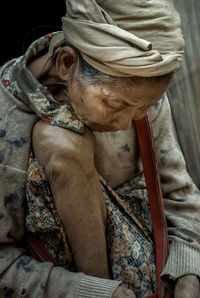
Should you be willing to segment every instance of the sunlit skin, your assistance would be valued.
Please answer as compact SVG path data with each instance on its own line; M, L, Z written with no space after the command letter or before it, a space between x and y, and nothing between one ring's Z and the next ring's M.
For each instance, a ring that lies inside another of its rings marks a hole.
M131 125L132 121L143 117L154 103L161 98L163 90L160 86L155 86L152 93L152 86L149 85L135 86L132 91L131 88L127 88L126 84L121 83L121 86L115 87L117 86L101 85L89 85L83 82L84 83L70 82L68 90L70 99L74 110L81 121L85 123L88 127L94 131L108 131L127 130Z
M70 102L76 114L88 127L82 135L72 131L49 125L39 120L33 130L33 149L38 160L44 167L50 184L57 210L66 232L70 243L78 270L94 276L107 278L111 277L108 266L105 230L106 230L106 208L97 170L94 161L95 140L91 131L103 132L121 130L127 130L134 119L142 118L154 103L159 100L167 87L156 82L152 84L147 81L141 83L139 78L136 85L132 86L123 80L117 84L102 83L98 84L87 84L84 80L76 81L73 76L78 59L77 54L69 47L58 48L58 54L56 62L47 60L49 56L45 55L31 62L28 66L33 75L44 85L48 87L48 89L60 103ZM178 279L175 289L175 298L199 298L199 283L196 276L190 274ZM120 286L113 294L112 298L136 297L133 292Z
M47 86L57 100L64 102L66 101L70 102L76 114L82 122L83 122L92 130L101 132L106 131L127 130L130 126L133 119L135 120L143 117L152 105L161 98L167 86L154 82L142 81L138 77L135 84L131 86L129 81L123 80L123 78L115 84L104 83L98 84L89 84L82 79L79 81L73 80L73 73L76 67L77 60L78 58L76 53L68 47L63 47L60 51L55 64L51 62L46 64L48 57L44 56L38 60L38 64L34 63L30 64L29 68L35 76L39 79L42 84ZM73 62L74 64L68 65Z
M126 130L130 127L132 120L142 118L154 103L161 98L167 86L162 85L155 82L153 87L149 81L138 82L131 88L130 83L122 79L120 83L118 82L115 84L104 83L92 85L84 82L84 80L77 82L72 79L67 80L67 76L68 70L63 68L67 67L59 64L64 62L64 58L60 57L67 55L65 51L68 47L64 47L57 59L57 73L61 76L59 77L67 82L68 95L73 108L79 118L91 129L95 131L107 131ZM76 55L74 58L75 62L77 58ZM73 72L73 65L72 67L71 66Z

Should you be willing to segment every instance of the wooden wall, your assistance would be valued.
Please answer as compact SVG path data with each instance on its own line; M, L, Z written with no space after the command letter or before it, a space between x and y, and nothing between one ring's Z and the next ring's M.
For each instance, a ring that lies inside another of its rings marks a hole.
M200 188L200 0L175 0L175 4L177 9L180 14L182 21L183 34L186 42L185 53L181 69L176 73L171 83L168 93L171 105L174 122L179 142L186 160L189 172L197 186Z

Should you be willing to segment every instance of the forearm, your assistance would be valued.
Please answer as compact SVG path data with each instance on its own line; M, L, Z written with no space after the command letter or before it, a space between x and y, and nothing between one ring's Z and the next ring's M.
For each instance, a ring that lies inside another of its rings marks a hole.
M103 194L99 180L99 176L94 165L94 138L90 131L86 130L84 134L80 134L64 129L45 125L41 122L34 128L33 141L35 154L38 160L44 167L51 189L53 197L59 217L64 227L73 256L77 270L96 277L109 278L106 238L106 208Z
M166 97L151 113L153 124L153 128L157 157L159 164L162 187L164 199L164 203L166 214L170 244L170 251L168 260L161 277L169 281L174 280L186 274L200 274L200 194L187 172L186 165L180 149L174 137L171 125L171 117L170 108Z
M62 222L70 245L77 270L96 277L109 278L109 271L107 254L106 231L106 208L103 194L99 180L99 176L95 168L90 174L86 174L81 165L78 164L72 160L64 159L61 163L61 167L57 166L56 174L54 165L52 171L48 171L52 192L57 210L60 218ZM51 172L54 173L52 178Z
M172 241L178 241L183 242L192 247L200 251L200 193L189 176L183 156L179 147L174 137L171 125L171 117L170 108L167 99L166 99L161 102L156 115L154 108L153 117L153 128L157 158L159 163L160 175L167 221L168 226L169 240Z

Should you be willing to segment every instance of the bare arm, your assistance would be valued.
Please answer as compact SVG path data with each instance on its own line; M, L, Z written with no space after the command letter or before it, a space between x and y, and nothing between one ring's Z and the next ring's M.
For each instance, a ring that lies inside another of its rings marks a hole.
M107 255L106 232L106 208L103 194L99 180L99 177L94 165L94 137L90 131L86 128L84 134L77 133L72 131L49 125L41 121L38 122L33 131L33 145L35 154L38 160L44 167L49 181L57 210L66 232L68 240L70 244L77 269L81 272L98 277L109 278L109 273Z

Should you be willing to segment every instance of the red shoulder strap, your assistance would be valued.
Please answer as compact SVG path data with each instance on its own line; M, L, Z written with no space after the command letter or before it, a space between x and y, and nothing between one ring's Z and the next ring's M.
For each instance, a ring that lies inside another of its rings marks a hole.
M135 125L142 159L144 172L148 194L150 208L153 228L154 237L156 252L156 276L157 280L158 292L157 296L153 295L147 297L155 297L159 298L166 297L166 298L171 296L167 293L165 293L164 288L161 281L160 276L166 262L168 256L169 248L167 229L166 221L162 196L161 186L158 165L156 158L155 150L154 146L152 129L150 120L148 115L143 118L139 120L135 120Z
M56 260L52 257L50 253L44 248L33 234L29 232L26 232L25 237L25 245L29 252L33 258L40 262L51 262L55 265L53 266L59 266L59 265Z

